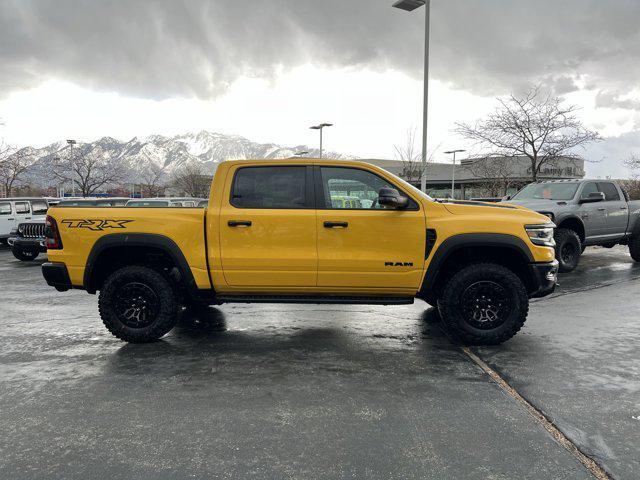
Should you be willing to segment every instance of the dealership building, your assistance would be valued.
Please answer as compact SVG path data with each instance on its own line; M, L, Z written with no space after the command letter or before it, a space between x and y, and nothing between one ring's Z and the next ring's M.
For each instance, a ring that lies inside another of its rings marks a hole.
M512 194L531 181L531 162L526 156L507 157L491 156L484 157L464 159L454 165L450 163L428 163L426 169L426 190L429 195L436 198L444 198L451 197L451 187L452 179L455 175L455 198L461 199L482 198L493 196L488 193L489 185L500 185L502 190L498 195ZM580 179L584 177L584 160L570 157L563 157L556 160L551 164L543 166L538 174L538 180ZM419 171L420 166L419 162L408 163L396 160L368 159L361 159L399 176L419 188L420 184Z

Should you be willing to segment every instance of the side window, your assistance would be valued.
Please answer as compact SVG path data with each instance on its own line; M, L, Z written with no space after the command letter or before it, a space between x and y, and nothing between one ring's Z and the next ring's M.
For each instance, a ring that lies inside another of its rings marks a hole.
M28 202L15 202L15 209L17 214L22 214L29 213L30 211L30 206Z
M599 189L605 194L605 201L620 201L620 196L618 190L614 184L610 182L598 182Z
M45 215L48 209L48 206L46 202L42 201L32 201L31 204L32 213L35 215Z
M392 188L398 190L397 186L391 184L379 176L371 172L355 168L335 167L320 167L321 177L326 209L385 209L377 203L378 193L381 188ZM410 200L408 209L417 208L416 203Z
M11 204L8 202L0 202L0 215L11 215L12 211Z
M306 209L306 166L271 166L269 167L245 167L237 169L232 187L230 203L234 206L240 208L267 209Z
M599 192L598 185L594 182L590 182L585 184L582 190L581 194L581 198L588 198L590 194L591 193L595 193Z

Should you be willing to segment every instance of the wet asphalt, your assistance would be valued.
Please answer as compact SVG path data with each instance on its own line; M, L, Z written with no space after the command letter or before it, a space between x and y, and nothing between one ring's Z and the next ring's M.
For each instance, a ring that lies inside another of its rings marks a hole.
M183 314L178 326L160 342L148 345L128 345L110 336L97 315L96 297L79 291L59 293L44 284L37 261L31 264L15 261L8 250L0 250L0 479L362 478L588 479L594 476L520 405L491 380L442 330L434 311L418 300L414 305L387 307L351 306L229 305L196 315ZM519 335L499 347L472 349L614 478L640 478L640 266L633 263L623 247L612 249L588 249L577 272L561 277L561 286L553 297L533 301L528 323Z

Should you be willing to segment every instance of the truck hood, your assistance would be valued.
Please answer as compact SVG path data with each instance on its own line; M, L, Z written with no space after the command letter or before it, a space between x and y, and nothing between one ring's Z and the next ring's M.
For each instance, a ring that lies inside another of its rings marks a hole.
M494 203L470 201L443 201L443 205L449 213L456 215L474 215L483 216L498 215L502 217L509 217L516 221L521 221L524 223L545 223L550 221L547 217L522 206L504 203Z
M543 200L524 200L520 201L514 200L510 200L499 204L504 205L515 205L527 208L528 209L539 212L546 212L553 211L558 205L562 205L568 203L565 201L547 200L541 199Z

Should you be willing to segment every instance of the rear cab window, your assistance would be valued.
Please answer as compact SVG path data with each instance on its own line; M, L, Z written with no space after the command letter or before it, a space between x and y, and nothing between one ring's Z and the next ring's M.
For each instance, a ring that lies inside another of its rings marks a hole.
M260 166L258 167L243 167L236 169L230 195L230 204L236 208L251 209L307 209L309 201L307 194L307 166Z

